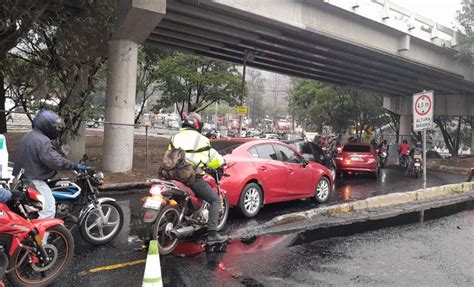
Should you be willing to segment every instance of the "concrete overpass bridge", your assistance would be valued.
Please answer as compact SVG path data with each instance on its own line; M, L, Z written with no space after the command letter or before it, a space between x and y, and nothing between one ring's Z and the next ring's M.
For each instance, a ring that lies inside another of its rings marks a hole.
M136 71L137 44L142 43L242 64L245 56L248 65L273 72L331 83L337 85L372 90L385 95L384 106L389 109L402 115L400 134L408 134L411 130L411 94L426 90L435 90L435 115L474 116L474 69L456 57L458 41L458 34L452 30L422 16L386 1L378 0L217 0L143 1L122 1L121 14L117 31L110 43L107 87L106 118L108 122L128 124L133 123ZM104 143L107 147L104 170L115 171L131 170L133 145L133 127L107 125Z

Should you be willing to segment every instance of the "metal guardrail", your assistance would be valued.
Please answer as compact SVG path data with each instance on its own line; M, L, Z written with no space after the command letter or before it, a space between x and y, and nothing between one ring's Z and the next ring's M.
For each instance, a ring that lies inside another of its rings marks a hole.
M84 120L84 122L88 122L86 121L98 123L104 125L126 126L136 127L136 124L121 123L117 123L105 121L93 120ZM28 115L26 114L32 115L36 115L36 112L32 112L16 111L4 110L0 110L0 113L17 114L21 114Z
M460 34L452 29L416 13L411 10L396 4L389 0L324 0L324 2L373 20L384 24L388 26L416 37L442 47L457 48Z

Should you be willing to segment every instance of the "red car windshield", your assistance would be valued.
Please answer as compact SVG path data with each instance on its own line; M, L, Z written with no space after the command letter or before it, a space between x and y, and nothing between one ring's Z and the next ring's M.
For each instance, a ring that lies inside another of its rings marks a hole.
M343 147L343 151L348 152L359 152L370 153L370 146L360 145L346 145Z

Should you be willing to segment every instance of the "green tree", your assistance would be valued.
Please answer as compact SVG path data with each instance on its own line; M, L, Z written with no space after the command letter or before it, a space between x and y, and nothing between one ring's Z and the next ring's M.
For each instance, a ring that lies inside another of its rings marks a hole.
M458 11L457 20L461 27L460 31L461 33L459 41L460 41L460 48L461 56L472 64L474 64L474 3L470 0L463 0L461 4L461 10Z
M7 60L7 53L16 46L27 34L30 30L33 24L37 22L44 14L52 1L42 0L3 0L0 4L0 110L5 110L5 102L7 90L5 88L5 81L7 70L11 70L12 66L8 64L15 64ZM0 111L0 133L7 133L6 118L6 113Z
M115 16L113 2L91 1L82 3L81 9L73 13L60 3L56 5L54 17L49 17L35 23L30 28L28 32L18 44L10 51L8 56L20 70L28 73L21 73L10 68L11 74L7 75L7 81L13 90L21 88L26 93L12 93L17 96L15 100L21 104L26 112L33 111L43 108L50 108L57 111L66 121L66 129L62 132L60 143L75 137L81 125L84 113L89 109L98 73L106 59L106 42L113 28L113 23Z
M471 132L470 131L470 127L472 130L472 121L467 117L451 117L435 116L434 122L440 130L447 148L449 152L453 157L457 157L459 149L462 143L469 145Z
M198 112L203 110L214 103L222 101L234 105L238 102L241 91L241 76L238 72L235 66L224 62L197 56L179 53L176 53L160 60L159 76L160 80L160 87L162 91L162 98L157 102L158 106L165 107L175 104L181 116L185 108L190 112Z
M137 75L136 98L136 103L140 105L140 107L135 118L135 124L138 122L150 98L156 96L159 91L159 60L169 54L169 52L148 46L140 46L138 53L138 70Z
M355 128L358 137L360 138L368 127L379 128L390 122L390 117L385 112L382 107L382 96L363 90L340 88L319 82L307 80L300 80L295 82L293 88L290 92L290 107L298 122L302 123L304 128L308 130L312 130L321 131L323 125L332 126L334 131L341 133L350 127Z

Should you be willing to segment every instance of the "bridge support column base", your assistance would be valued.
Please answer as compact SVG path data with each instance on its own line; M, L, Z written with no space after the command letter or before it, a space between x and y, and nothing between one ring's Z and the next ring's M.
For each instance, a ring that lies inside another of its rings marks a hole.
M399 135L399 143L401 143L403 139L407 139L409 142L412 130L412 122L413 116L411 115L400 115Z
M138 44L130 40L122 39L114 39L109 43L108 52L107 75L106 106L105 110L106 122L104 129L103 162L103 169L107 172L124 172L132 170L133 159L134 127L136 84Z

